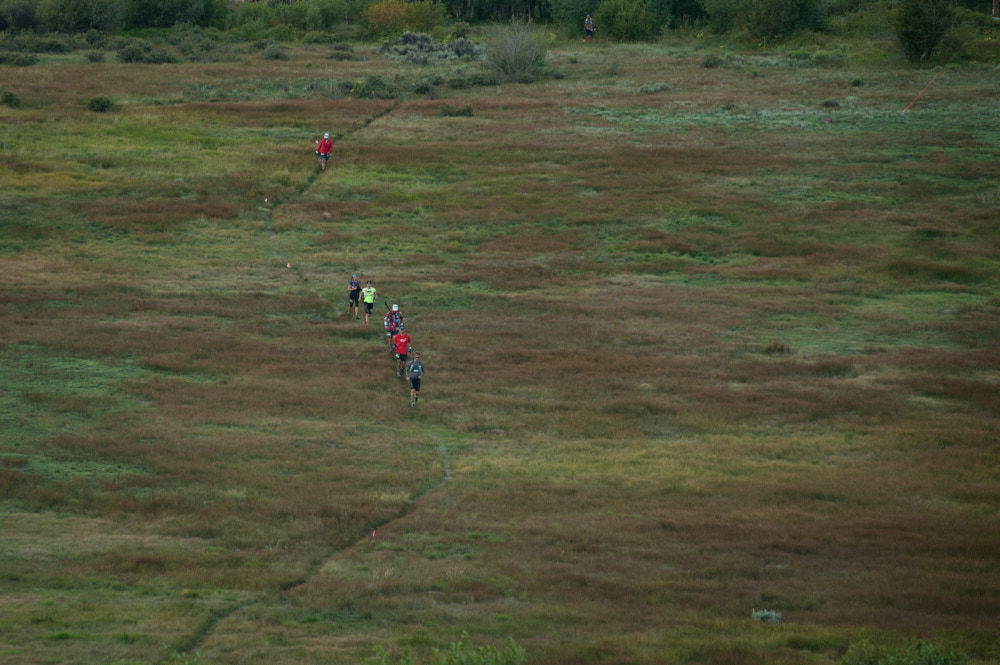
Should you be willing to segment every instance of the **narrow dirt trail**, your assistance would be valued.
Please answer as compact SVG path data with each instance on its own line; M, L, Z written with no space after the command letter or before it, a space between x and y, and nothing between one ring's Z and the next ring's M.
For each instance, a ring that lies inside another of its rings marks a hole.
M332 550L316 564L296 583L271 592L282 593L303 587L315 579L322 569L344 552L370 537L368 528L376 530L386 525L404 518L413 512L420 500L447 484L453 474L450 452L442 434L423 424L423 432L435 443L441 467L440 478L433 484L428 486L412 496L410 501L396 514L366 527L355 539ZM271 597L271 594L263 594L258 598L241 602L224 609L213 612L176 652L183 654L194 652L203 647L225 621ZM268 235L272 241L272 257L289 266L292 262L282 255L277 244L277 237L270 228L270 213L282 205L290 203L309 191L321 173L316 171L309 175L290 199L269 201L270 207L265 209ZM398 100L385 109L369 118L361 125L337 137L335 143L362 131L374 122L390 113L404 103ZM317 297L333 309L335 304L315 289L301 272L293 270L293 274ZM168 655L160 662L166 662Z

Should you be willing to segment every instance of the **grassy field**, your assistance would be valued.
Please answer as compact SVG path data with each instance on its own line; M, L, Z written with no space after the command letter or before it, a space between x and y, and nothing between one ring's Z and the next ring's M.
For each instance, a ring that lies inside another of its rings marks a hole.
M20 108L0 107L0 627L0 663L163 663L358 664L378 643L423 662L467 631L476 644L503 645L509 636L537 663L832 664L861 639L895 648L917 637L969 655L974 663L1000 663L1000 125L996 68L948 68L908 113L900 113L937 72L900 65L821 65L772 53L746 53L708 69L697 45L617 46L571 43L550 50L552 77L533 83L452 89L375 101L339 94L336 83L380 75L405 87L428 75L455 76L455 68L384 61L374 47L357 49L366 59L334 62L318 49L290 49L288 59L164 65L90 63L81 55L48 56L31 68L0 67L0 89L17 93ZM429 371L419 407L411 410L380 331L383 304L398 302ZM372 326L346 315L346 285L355 270L381 294ZM313 142L327 130L338 137L328 172L317 174ZM443 103L472 106L473 117L441 117ZM98 94L116 101L109 114L85 109ZM754 619L763 609L782 615L779 624Z

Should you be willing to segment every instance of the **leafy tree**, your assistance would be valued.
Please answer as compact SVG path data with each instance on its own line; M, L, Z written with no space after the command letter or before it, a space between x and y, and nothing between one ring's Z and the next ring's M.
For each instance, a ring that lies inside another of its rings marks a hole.
M799 27L803 27L813 12L813 0L739 0L737 7L737 24L747 30L751 37L762 40L769 40L788 35Z
M121 17L119 1L115 0L42 0L37 8L40 27L46 30L62 32L85 32L92 29L104 32L112 32L119 26Z
M724 33L728 32L736 27L738 13L737 8L738 4L738 0L703 0L703 6L708 19L709 26L712 31L718 33Z
M406 3L401 0L381 0L366 8L362 13L362 18L368 34L374 36L390 34L402 30L407 10Z
M594 14L601 0L549 0L549 4L551 15L554 21L558 23L570 26L575 26L578 30L582 30L584 18L588 13Z
M897 10L894 23L896 37L907 60L918 62L925 60L939 43L951 25L954 12L950 0L903 0Z
M654 8L650 0L604 0L598 9L594 18L597 26L608 38L618 41L646 41L654 39L661 34L663 22L657 18Z
M363 0L311 0L307 3L308 7L307 17L308 29L313 30L332 30L339 22L351 22L359 17L364 7Z
M422 1L408 3L406 14L404 20L405 28L409 30L428 33L445 22L445 5L439 0L420 0Z
M206 27L224 27L226 11L225 0L123 0L123 4L125 24L129 27L169 27L179 23L189 23Z
M0 4L0 29L7 28L17 31L22 30L34 30L37 25L37 3L33 0L2 0Z

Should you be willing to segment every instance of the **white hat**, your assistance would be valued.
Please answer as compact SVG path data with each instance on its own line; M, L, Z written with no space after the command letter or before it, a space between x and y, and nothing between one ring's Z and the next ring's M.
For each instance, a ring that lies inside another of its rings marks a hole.
M393 304L392 307L392 311L396 312L399 308L398 309L398 304Z
M324 136L324 138L329 138L329 133L325 133Z

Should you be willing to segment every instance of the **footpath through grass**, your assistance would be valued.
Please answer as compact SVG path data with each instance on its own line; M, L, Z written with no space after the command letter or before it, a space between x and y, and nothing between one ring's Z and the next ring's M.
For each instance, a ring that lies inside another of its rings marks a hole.
M996 78L981 70L949 70L908 114L899 113L928 80L927 72L790 66L779 58L736 61L712 70L674 49L617 49L596 45L551 52L559 78L382 100L334 99L288 82L385 76L417 81L432 69L378 59L324 63L305 50L287 60L197 65L50 64L2 71L23 106L0 109L0 174L0 385L0 655L17 663L155 663L174 651L208 663L357 663L378 643L425 658L467 630L476 642L502 646L509 635L538 663L834 663L860 637L895 646L912 634L958 649L982 663L1000 663L995 620L1000 612L1000 462L998 448L1000 324ZM411 409L380 330L385 303L398 302L429 371L419 408ZM354 271L375 283L381 297L371 326L346 315L346 284ZM328 172L317 176L312 142L326 131L339 136ZM120 98L112 113L88 113L85 101L98 93ZM472 117L439 116L442 103L473 106ZM782 615L780 624L754 620L762 609Z

